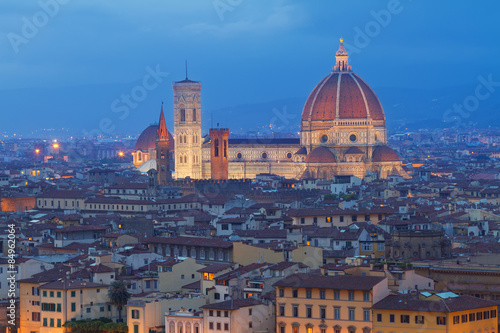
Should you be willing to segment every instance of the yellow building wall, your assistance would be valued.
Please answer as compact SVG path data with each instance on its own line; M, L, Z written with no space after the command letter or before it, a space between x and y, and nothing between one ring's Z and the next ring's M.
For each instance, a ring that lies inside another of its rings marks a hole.
M342 327L339 333L348 333L348 327L353 326L357 328L357 332L362 332L362 328L372 328L372 320L364 321L364 310L370 310L370 318L373 295L371 291L369 301L363 301L364 297L363 291L358 290L354 291L354 301L348 301L348 290L339 290L339 300L334 300L334 289L325 289L325 299L320 299L320 288L313 288L311 298L306 298L306 288L298 288L298 298L292 298L292 287L285 287L284 297L280 297L278 287L276 293L276 324L278 333L280 324L285 324L285 333L293 333L292 324L296 323L300 324L299 328L299 332L306 332L306 325L313 324L313 332L319 332L319 325L322 324L326 325L326 333L334 333L334 326L338 325ZM308 305L312 306L312 318L306 318L306 309ZM334 318L334 307L340 307L340 320ZM355 308L355 320L349 320L349 308ZM324 320L320 318L320 310L323 305L326 309L326 317ZM285 305L285 316L280 316L279 309L280 305ZM298 305L298 316L293 318L293 306Z
M172 267L172 272L159 272L160 292L175 292L180 291L182 286L195 282L200 280L201 276L197 270L205 267L205 265L197 264L195 259L191 258L188 258L181 262L177 264Z
M39 283L19 283L20 307L19 306L20 316L20 321L19 323L21 332L40 332L41 321L37 322L32 321L32 312L41 312L41 307L34 302L40 301L40 296L36 295L32 295L32 287L39 287Z
M373 333L387 333L391 332L398 333L402 332L411 333L428 333L455 332L460 333L464 332L468 333L485 332L497 332L498 318L489 318L489 319L464 323L454 324L453 317L459 315L461 320L463 314L474 313L495 310L496 312L496 307L485 308L448 313L438 312L425 312L402 310L387 310L373 309ZM410 315L410 323L401 323L401 315ZM437 325L437 317L446 317L446 325ZM416 324L415 320L415 316L423 316L424 320L423 324ZM377 322L377 314L382 313L382 322ZM395 323L390 322L390 314L395 314ZM436 307L442 307L437 304Z
M272 250L249 245L238 242L234 242L233 245L233 262L238 263L241 265L248 265L254 263L276 263L284 261L283 252L276 252Z

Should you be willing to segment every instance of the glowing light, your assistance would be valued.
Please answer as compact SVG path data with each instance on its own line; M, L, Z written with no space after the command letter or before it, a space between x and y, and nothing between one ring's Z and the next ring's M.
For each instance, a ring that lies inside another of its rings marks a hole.
M35 153L38 154L40 153L40 149L35 149Z
M54 150L55 149L59 148L59 144L58 143L54 143L53 146Z
M124 155L124 152L121 151L117 154L121 157L125 156Z

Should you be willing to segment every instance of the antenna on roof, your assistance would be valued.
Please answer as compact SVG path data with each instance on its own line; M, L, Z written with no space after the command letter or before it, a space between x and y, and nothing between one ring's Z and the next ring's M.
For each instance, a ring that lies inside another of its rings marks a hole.
M187 62L187 58L185 61L185 65L186 77L186 81L188 78L188 71Z

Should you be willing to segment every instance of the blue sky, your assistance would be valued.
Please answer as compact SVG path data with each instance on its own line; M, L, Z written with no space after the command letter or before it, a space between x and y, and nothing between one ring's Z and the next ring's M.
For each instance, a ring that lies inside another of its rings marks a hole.
M317 82L331 70L341 34L349 47L353 69L373 87L401 87L431 89L476 82L478 76L491 74L500 81L499 68L500 49L497 20L500 4L493 1L479 3L468 1L356 1L319 0L315 1L281 0L151 0L147 1L57 0L23 1L2 1L0 37L0 90L54 88L118 84L132 87L143 79L147 72L146 68L159 68L169 75L149 97L171 103L171 82L184 79L184 63L187 58L190 78L203 82L202 96L205 106L216 108L240 104L266 102L282 98L307 96ZM110 103L117 97L111 91L108 99Z

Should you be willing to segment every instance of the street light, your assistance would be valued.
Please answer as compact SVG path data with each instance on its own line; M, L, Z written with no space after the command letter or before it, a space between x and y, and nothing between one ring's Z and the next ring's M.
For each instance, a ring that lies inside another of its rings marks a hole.
M35 149L35 153L38 154L40 153L40 149Z
M121 157L125 156L124 155L124 152L121 151L117 154Z

